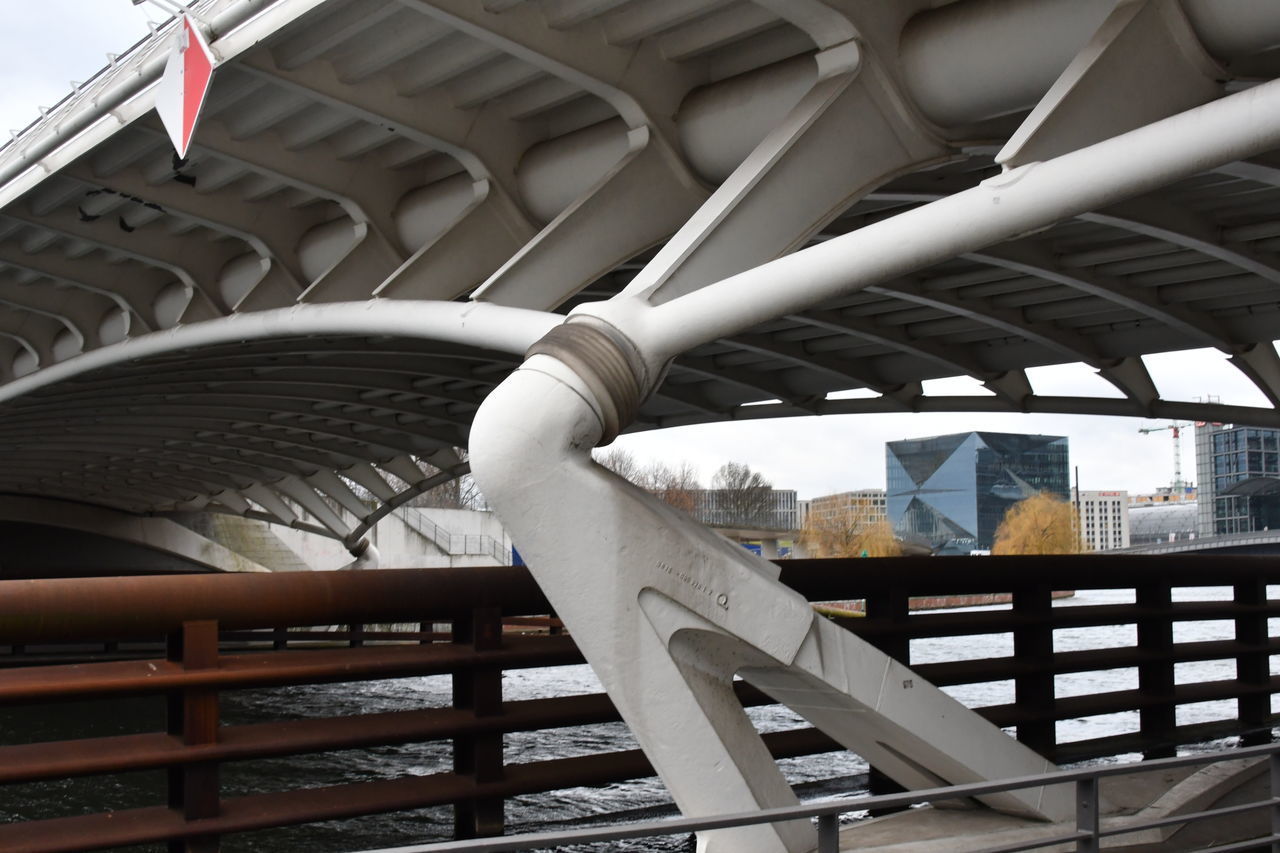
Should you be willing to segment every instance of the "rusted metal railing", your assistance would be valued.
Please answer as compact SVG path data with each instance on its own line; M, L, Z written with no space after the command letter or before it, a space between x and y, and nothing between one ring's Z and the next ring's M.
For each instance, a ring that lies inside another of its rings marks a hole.
M0 671L0 705L150 695L167 703L167 730L74 741L0 746L0 785L148 769L166 771L168 799L153 806L0 826L0 851L82 850L167 841L171 850L216 851L220 836L286 825L452 803L458 838L502 832L504 800L517 795L626 780L653 774L641 753L627 751L504 765L503 734L617 721L617 713L603 694L503 702L501 679L504 669L581 663L571 638L557 631L525 633L537 624L554 626L547 603L522 567L264 575L202 575L0 582L0 661L24 664ZM1010 632L1015 653L1010 657L920 664L916 671L942 686L1013 679L1016 702L978 709L999 725L1016 727L1018 737L1060 761L1140 750L1151 756L1170 754L1177 744L1236 733L1256 742L1270 737L1270 696L1280 688L1268 665L1280 642L1267 633L1267 618L1280 615L1280 603L1267 599L1266 584L1280 582L1280 570L1267 557L1095 557L783 561L783 580L813 600L866 599L866 616L839 621L908 664L914 638ZM453 707L237 725L220 720L218 696L224 690L429 675L453 676ZM453 772L321 787L228 797L219 788L219 769L228 762L436 740L453 742ZM1137 690L1056 699L1052 680L1059 673L1137 667ZM1125 710L1139 711L1138 731L1061 745L1053 738L1055 721ZM1054 653L1053 631L1062 627L1136 624L1136 646ZM921 613L909 609L912 596L982 594L1012 592L1011 610ZM1133 604L1050 607L1052 589L1119 588L1135 589ZM1176 705L1216 698L1236 699L1236 719L1194 726L1175 726ZM1204 643L1172 643L1176 620L1233 619L1236 638ZM800 729L765 736L776 756L805 755L837 748L819 731ZM1236 679L1177 685L1172 669L1178 662L1234 658ZM36 665L49 643L97 643L89 662ZM1233 601L1173 602L1174 587L1231 585ZM424 630L388 633L368 627L390 623L420 624ZM768 697L742 686L743 704L766 704ZM146 640L164 640L152 655L142 657ZM344 632L285 629L345 625Z

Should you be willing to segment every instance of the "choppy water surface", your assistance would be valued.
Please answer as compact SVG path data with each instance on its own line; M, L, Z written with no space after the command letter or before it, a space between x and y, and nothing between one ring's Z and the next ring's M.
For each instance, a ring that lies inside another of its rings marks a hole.
M441 676L338 685L318 685L223 694L222 713L225 725L448 706L451 700L451 679ZM300 779L308 787L451 771L452 754L449 743L430 743L274 759L224 766L222 781L224 797L291 789ZM450 838L452 810L443 807L227 837L222 844L225 853L337 853ZM509 832L576 828L592 821L643 820L671 813L670 799L656 778L598 787L573 789L509 799L506 811ZM0 821L26 820L164 803L164 775L155 772L0 788ZM161 730L164 726L162 700L135 699L86 705L0 709L0 743L22 743ZM631 734L621 723L507 735L504 748L508 764L637 747ZM804 798L864 794L866 764L846 752L780 761L780 768ZM587 666L512 671L504 676L504 699L515 700L598 692L601 686ZM1011 655L1010 635L912 641L912 661L918 663ZM1119 669L1058 677L1057 694L1061 696L1136 688L1136 670ZM1129 645L1135 641L1132 625L1057 631L1054 648L1059 651ZM1077 740L1137 729L1137 712L1059 722L1059 740ZM945 688L970 707L1012 702L1014 685L1009 681ZM1180 665L1179 683L1235 678L1233 660ZM1175 642L1232 638L1233 622L1178 623ZM748 711L761 732L798 728L804 721L787 709L775 706ZM1234 700L1183 706L1178 711L1178 723L1234 717ZM577 849L681 851L693 849L686 837ZM1092 591L1058 603L1063 606L1125 602L1130 591ZM1231 598L1230 588L1179 591L1179 600ZM1270 634L1280 633L1280 619L1272 619Z

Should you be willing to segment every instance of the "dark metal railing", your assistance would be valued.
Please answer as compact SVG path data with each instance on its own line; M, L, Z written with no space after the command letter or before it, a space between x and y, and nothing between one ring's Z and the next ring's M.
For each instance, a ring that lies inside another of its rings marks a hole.
M1074 843L1077 853L1099 853L1104 838L1158 829L1181 830L1191 825L1223 818L1236 819L1251 812L1269 812L1260 823L1270 822L1270 831L1252 832L1238 825L1220 834L1244 839L1195 848L1202 853L1280 853L1280 745L1267 745L1124 765L1099 766L1046 773L991 782L971 783L895 794L822 801L739 814L649 821L616 826L556 832L525 833L504 838L432 843L398 847L392 850L370 850L363 853L500 853L554 849L562 846L683 835L703 831L807 819L816 820L819 841L816 853L839 853L839 819L846 814L901 809L937 801L956 801L995 793L1060 784L1074 785L1077 812L1072 828L1040 823L1029 839L986 848L984 853L1016 853ZM1121 818L1103 823L1099 782L1104 779L1144 772L1208 766L1224 762L1267 761L1267 793L1255 799L1150 819Z
M217 575L0 582L0 662L21 663L0 676L0 705L150 695L166 701L168 726L163 732L0 747L0 785L152 768L166 770L167 801L150 807L0 825L0 850L90 850L163 840L173 850L216 851L219 836L293 824L452 803L458 838L501 833L506 797L653 775L642 754L630 751L504 765L503 734L616 721L617 713L603 694L503 702L502 670L582 662L570 636L537 628L550 608L524 568L480 568L269 575ZM865 599L866 616L839 621L908 664L911 638L1010 632L1015 652L1011 657L919 665L919 674L943 685L1014 679L1016 702L978 710L1000 725L1016 727L1018 737L1060 761L1140 750L1154 757L1210 735L1241 734L1253 742L1270 738L1270 694L1280 689L1267 664L1280 647L1267 633L1267 617L1280 615L1280 604L1266 598L1266 583L1280 583L1280 569L1258 557L1092 558L915 559L783 562L783 580L813 600ZM218 695L224 690L429 675L453 676L453 707L231 726L219 718ZM453 772L231 797L220 791L219 770L226 762L434 740L453 742ZM1054 653L1051 636L1058 627L1137 624L1137 646L1084 652ZM1062 745L1052 737L1057 719L1137 709L1142 725L1134 732ZM1137 666L1138 690L1055 699L1055 674ZM974 613L912 612L912 596L982 594L1012 592L1013 609ZM1134 604L1051 608L1051 589L1134 588ZM1174 726L1177 704L1229 697L1238 703L1238 718L1200 726ZM1179 661L1236 659L1238 677L1229 681L1176 685L1172 669ZM1236 623L1235 639L1209 643L1172 643L1175 621L1226 618ZM775 756L805 755L839 748L819 731L800 729L765 736ZM1174 587L1233 586L1232 601L1180 603L1170 600ZM36 665L60 643L100 643L88 662ZM767 696L743 686L743 704L766 704ZM377 631L369 626L408 622L421 630ZM146 641L159 639L162 650L143 658ZM340 632L314 630L325 625L349 626Z

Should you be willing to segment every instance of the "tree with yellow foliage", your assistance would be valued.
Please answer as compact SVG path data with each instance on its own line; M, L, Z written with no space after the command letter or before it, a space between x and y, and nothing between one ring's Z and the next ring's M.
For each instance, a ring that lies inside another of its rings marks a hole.
M1069 503L1046 492L1041 492L1015 504L1008 509L996 532L992 555L1028 555L1081 553L1084 549L1077 527L1076 513Z
M867 514L854 507L847 507L841 512L820 517L812 514L808 517L799 537L801 543L811 557L824 558L900 556L902 552L901 544L894 535L891 526L885 521L871 521Z

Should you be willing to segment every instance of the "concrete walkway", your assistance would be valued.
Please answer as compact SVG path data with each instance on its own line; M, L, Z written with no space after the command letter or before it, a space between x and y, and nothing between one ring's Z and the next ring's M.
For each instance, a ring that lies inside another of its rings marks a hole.
M862 853L971 853L1058 836L1075 831L1074 823L1045 824L1002 814L983 808L942 808L924 807L857 823L841 831L841 850ZM1137 773L1102 779L1100 791L1103 801L1102 830L1115 829L1225 805L1262 800L1269 796L1265 759L1226 762L1198 769L1182 768ZM1155 853L1172 849L1193 850L1265 835L1269 832L1268 809L1259 810L1189 825L1177 824L1160 829L1145 830L1104 838L1102 848L1127 853ZM1074 842L1036 848L1051 853L1070 853L1076 849Z

